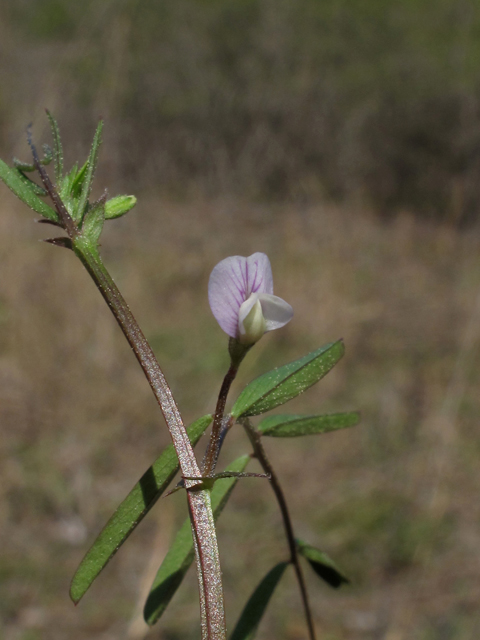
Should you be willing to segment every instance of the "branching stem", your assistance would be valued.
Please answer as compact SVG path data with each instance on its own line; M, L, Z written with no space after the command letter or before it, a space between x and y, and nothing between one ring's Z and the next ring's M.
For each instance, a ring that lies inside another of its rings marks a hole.
M152 350L127 304L102 262L97 250L84 236L68 212L58 193L40 162L34 146L29 139L36 167L58 213L60 222L70 238L74 252L80 259L107 303L135 354L157 400L169 429L183 475L187 477L199 477L201 473L179 411L168 384ZM226 632L222 581L216 533L209 491L196 489L188 490L196 482L189 480L185 480L196 555L199 584L202 625L202 640L226 640Z
M302 569L300 564L296 542L292 523L283 491L278 478L267 456L261 440L261 435L253 426L247 418L240 421L246 432L252 445L255 456L258 460L266 474L270 476L269 480L276 497L281 513L290 553L290 562L294 567L299 587L304 609L308 630L310 640L316 640L313 618L310 607L308 596Z

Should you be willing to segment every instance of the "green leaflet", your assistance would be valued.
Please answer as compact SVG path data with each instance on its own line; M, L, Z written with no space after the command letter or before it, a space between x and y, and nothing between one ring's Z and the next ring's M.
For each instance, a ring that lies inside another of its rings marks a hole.
M255 637L257 629L271 597L289 563L285 562L281 562L271 569L258 585L246 604L231 636L229 640L250 640Z
M95 579L111 558L153 506L171 481L179 468L178 461L173 445L169 445L146 472L117 509L97 538L79 566L73 578L70 591L71 598L76 604L81 599ZM207 415L195 421L187 430L193 446L196 443L212 421L212 415Z
M350 582L341 572L331 558L325 553L308 544L298 539L296 541L299 554L306 558L313 570L327 583L334 588L339 588L342 584L346 584Z
M105 219L112 219L120 217L124 215L132 209L135 205L137 201L136 197L132 195L121 195L113 198L107 201L105 207Z
M261 414L281 405L300 394L321 379L336 363L344 354L343 340L334 343L330 343L307 355L295 361L266 373L253 380L242 392L232 408L232 414L236 419Z
M54 147L53 155L56 185L60 187L63 174L63 150L58 123L51 113L47 109L46 113L50 124L53 139Z
M11 168L4 162L0 158L0 177L6 185L19 199L36 212L48 219L57 223L58 219L56 211L39 198L35 192L36 188L29 185L21 178L17 169Z
M296 437L324 433L341 429L356 425L359 421L360 417L359 413L355 412L340 413L325 415L314 415L310 416L294 415L279 415L269 416L262 419L257 428L263 435L273 437Z
M89 156L80 196L74 217L77 222L81 220L86 210L89 196L91 191L92 183L97 163L99 149L101 142L101 135L103 127L103 123L101 120L97 127Z
M194 558L193 540L191 530L190 519L187 519L183 524L164 559L156 576L144 608L144 617L147 624L152 625L160 618L182 581ZM233 477L221 479L216 481L211 492L212 507L215 519L220 515L238 479ZM242 472L250 460L250 456L243 455L226 468L226 472Z

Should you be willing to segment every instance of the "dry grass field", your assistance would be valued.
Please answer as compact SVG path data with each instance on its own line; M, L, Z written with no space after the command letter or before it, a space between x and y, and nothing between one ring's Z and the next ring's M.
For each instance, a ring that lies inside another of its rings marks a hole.
M478 231L461 232L416 221L406 212L387 225L363 211L326 205L298 206L249 205L235 200L174 202L144 192L136 209L124 219L108 223L103 238L104 259L153 345L187 421L212 410L227 362L226 340L209 311L206 290L210 270L224 256L264 251L271 257L277 294L293 304L296 318L285 329L265 337L248 356L231 398L254 376L338 338L344 337L347 355L327 377L288 408L293 412L362 411L362 424L350 430L301 440L265 441L288 495L298 534L329 552L351 578L352 584L336 592L307 574L319 640L475 640L480 624L480 434L479 430L480 238ZM79 561L111 513L170 438L144 377L104 303L73 253L37 242L48 232L2 187L0 205L0 639L5 640L110 640L148 638L174 640L199 638L195 572L190 572L163 619L150 631L141 623L141 603L176 529L185 517L185 499L180 493L160 501L76 608L68 599L69 582ZM239 483L219 523L230 630L252 588L272 564L287 555L279 515L267 482L248 478ZM264 640L300 640L306 636L294 576L287 572L271 603L257 638ZM233 430L221 455L224 464L249 448L243 433Z

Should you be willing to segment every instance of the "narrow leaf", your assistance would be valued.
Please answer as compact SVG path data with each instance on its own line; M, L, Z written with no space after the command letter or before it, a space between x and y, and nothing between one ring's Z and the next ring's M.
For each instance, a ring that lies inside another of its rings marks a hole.
M327 554L308 544L302 541L297 539L297 548L299 553L306 558L310 565L317 574L317 575L334 588L338 588L343 584L348 584L350 581L339 569L333 561Z
M144 608L144 617L147 624L152 625L160 618L182 581L194 559L194 552L190 521L188 518L183 524L162 563L153 583ZM211 492L212 507L215 519L219 516L225 505L238 479L236 476L216 481ZM226 472L242 472L250 460L250 456L243 455L226 468Z
M85 556L77 570L72 581L70 595L74 602L78 603L98 575L112 557L154 505L171 481L178 470L178 461L173 445L169 445L146 472L117 509L95 541ZM193 446L197 442L212 421L212 415L207 415L195 421L188 429L188 434Z
M135 205L137 201L136 197L132 195L121 195L115 197L111 199L106 202L105 211L105 219L112 219L120 217L124 215L132 209Z
M249 599L242 613L229 640L250 640L255 637L257 629L272 595L289 563L285 562L281 562L274 567L261 581Z
M350 427L356 425L359 421L360 417L358 413L354 412L323 415L314 415L310 416L294 415L279 415L269 416L263 419L259 424L257 428L263 435L273 437L294 437L324 433Z
M75 214L75 218L77 221L81 220L85 212L89 196L91 191L93 179L97 163L99 149L101 142L101 135L104 122L100 121L97 127L94 137L88 160L85 177L83 183L80 197Z
M61 141L60 133L57 121L47 109L46 113L49 120L52 133L53 140L54 146L54 164L56 186L60 187L63 174L63 149Z
M334 343L330 343L307 355L295 361L266 373L253 380L242 392L233 407L232 414L235 419L261 414L283 404L289 400L299 395L326 375L344 354L343 340Z
M57 212L40 199L33 188L22 180L17 169L11 168L0 159L0 178L13 193L23 202L32 209L49 220L58 221Z

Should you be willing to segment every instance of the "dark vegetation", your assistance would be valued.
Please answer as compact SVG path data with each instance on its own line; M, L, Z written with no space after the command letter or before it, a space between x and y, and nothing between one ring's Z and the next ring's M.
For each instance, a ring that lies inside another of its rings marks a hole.
M38 105L50 107L62 123L75 129L75 140L89 140L93 124L100 115L107 117L116 152L111 159L111 169L124 185L154 185L169 193L228 194L250 199L347 200L374 208L384 217L403 209L458 225L476 220L480 201L480 19L478 3L467 0L408 0L400 3L375 0L184 0L162 3L139 0L74 3L69 0L20 1L3 0L0 10L0 146L9 150L20 135L26 119L39 118Z

